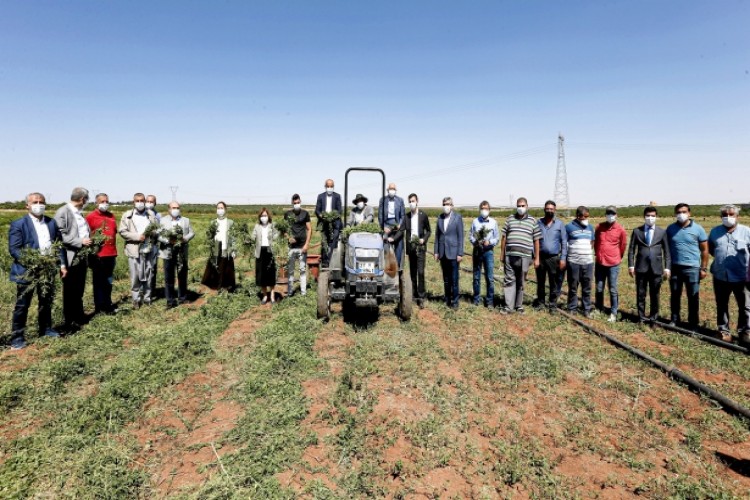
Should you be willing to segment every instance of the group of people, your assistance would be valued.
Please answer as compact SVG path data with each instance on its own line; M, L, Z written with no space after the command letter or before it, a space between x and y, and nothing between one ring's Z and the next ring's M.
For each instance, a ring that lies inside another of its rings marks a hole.
M527 199L518 198L515 211L500 228L487 201L480 202L478 216L472 220L469 232L473 272L473 304L495 307L494 250L498 246L504 273L502 313L523 313L524 286L531 266L536 270L537 292L533 307L557 309L564 278L568 282L567 311L577 312L580 286L583 315L590 317L595 309L604 311L604 287L609 287L609 321L618 321L618 271L627 250L629 275L636 279L638 318L643 322L655 320L659 312L659 293L664 278L669 280L671 295L671 323L679 324L683 287L688 298L687 325L695 329L699 323L699 282L707 276L709 255L715 257L711 266L717 311L718 336L729 337L729 298L734 294L738 307L738 340L750 344L750 228L738 223L740 207L728 204L721 208L722 223L708 233L690 217L690 206L682 202L674 208L675 221L664 230L656 225L657 209L651 206L644 208L644 224L633 230L629 245L625 229L617 222L617 207L606 207L606 220L593 229L589 224L589 210L582 205L576 209L575 219L566 224L556 216L556 203L547 200L542 219L529 215ZM74 188L69 201L57 210L53 219L45 215L46 199L41 193L30 193L25 201L28 215L10 223L9 247L13 260L10 278L17 286L17 299L13 315L11 349L25 348L26 320L34 292L37 296L39 334L54 338L60 335L52 326L51 310L54 290L28 282L22 254L27 247L45 254L59 247L60 274L62 278L64 329L75 332L85 320L83 297L88 267L92 272L95 312L111 315L117 311L112 301L112 284L117 254L116 233L124 240L130 278L130 298L135 309L155 299L158 259L163 261L165 301L169 309L188 300L188 247L195 234L178 201L169 202L167 214L157 213L155 195L134 194L132 208L123 213L118 224L109 208L109 197L103 193L96 194L96 208L84 217L83 211L90 198L86 188ZM377 221L385 244L392 245L400 270L407 255L415 303L423 308L426 297L425 274L428 242L433 233L428 215L420 208L417 193L410 193L405 204L393 182L378 204ZM465 249L464 221L450 197L445 197L434 230L433 255L442 270L445 305L455 309L459 307L459 272ZM233 221L227 217L227 204L218 202L213 227L213 246L201 283L213 289L232 289L236 286L234 261L237 250ZM311 218L297 193L283 216L289 226L284 247L287 252L288 296L293 295L296 268L302 296L307 291L307 257L312 234ZM262 302L275 302L276 268L275 243L278 236L269 210L263 207L249 236L255 244L256 284L261 288ZM322 240L322 268L328 267L345 222L340 217L344 205L332 179L325 180L325 191L317 197L315 211ZM375 214L366 197L357 193L345 225L353 226L374 222ZM85 259L76 258L81 250L94 244L93 232L103 235L97 252ZM486 296L480 297L482 276L485 282ZM595 285L595 300L591 301L592 280ZM650 307L647 316L645 296L649 295Z

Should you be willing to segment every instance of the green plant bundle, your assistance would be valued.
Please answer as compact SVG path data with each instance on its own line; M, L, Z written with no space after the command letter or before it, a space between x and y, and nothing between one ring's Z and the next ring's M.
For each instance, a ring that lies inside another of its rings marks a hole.
M340 215L338 211L334 210L328 212L323 212L319 217L319 221L322 222L322 226L324 237L321 242L321 247L323 251L327 253L329 250L328 242L332 237L335 223L340 220Z
M162 242L162 248L167 249L171 249L172 258L176 258L176 265L178 272L181 271L185 264L185 255L183 251L184 235L183 229L180 225L176 225L169 229L162 229L161 234L162 238L167 240L167 244Z
M477 231L475 231L475 245L480 246L484 240L488 240L489 234L490 236L491 231L489 227L485 225L481 225Z
M286 241L293 225L296 219L290 215L279 218L274 222L274 226L279 235L279 238L283 239Z
M108 237L103 231L107 228L106 222L102 226L91 232L90 237L92 243L88 246L83 246L76 254L71 264L74 266L81 262L88 262L89 257L96 256L101 250L101 249Z
M380 227L377 223L369 222L370 223L365 223L354 226L349 226L345 228L342 232L342 241L347 242L350 235L354 233L362 233L360 232L380 234L382 232Z
M158 242L158 238L162 231L161 225L157 222L150 222L145 229L143 233L145 238L140 247L140 254L147 254L151 253L154 247Z
M221 243L215 239L218 232L218 221L214 218L209 224L206 230L204 243L208 257L208 261L216 268L218 265L218 259L221 249Z
M252 255L254 251L255 242L252 238L247 223L239 223L235 221L229 230L228 238L232 241L234 246L240 250L243 254Z
M28 248L22 248L19 263L27 269L20 279L28 283L27 293L31 293L37 288L44 296L54 296L57 285L57 276L60 271L60 251L62 247L62 243L56 240L48 250L43 252L38 249Z
M333 210L329 212L324 212L319 216L319 220L325 225L332 225L335 221L340 220L340 214L337 210Z
M418 235L412 235L410 241L410 246L415 248L423 245L424 244L420 243L420 239Z

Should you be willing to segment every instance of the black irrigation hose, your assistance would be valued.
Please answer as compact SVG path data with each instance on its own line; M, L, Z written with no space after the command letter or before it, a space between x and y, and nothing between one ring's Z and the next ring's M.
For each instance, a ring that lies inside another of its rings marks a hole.
M724 410L730 414L743 416L750 419L750 410L696 380L675 367L666 364L638 349L602 331L598 330L563 310L556 311L587 331L607 340L611 344L628 352L638 358L648 362L657 367L669 377L680 381L696 392L712 399L721 405ZM465 267L460 267L461 270L468 273L473 271ZM493 278L496 282L500 283L499 278ZM654 322L661 326L660 322Z
M676 379L684 383L693 390L699 393L709 397L717 402L729 413L743 416L750 419L750 409L746 408L738 403L730 399L686 374L674 366L670 366L629 345L606 333L598 330L568 313L564 311L559 311L559 313L588 331L603 338L613 345L625 350L640 359L647 361L658 368L671 378Z

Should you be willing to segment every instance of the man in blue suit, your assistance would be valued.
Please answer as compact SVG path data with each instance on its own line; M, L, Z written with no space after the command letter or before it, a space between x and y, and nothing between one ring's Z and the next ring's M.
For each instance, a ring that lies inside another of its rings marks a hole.
M26 348L25 335L26 322L34 291L33 286L24 279L26 269L21 263L22 251L27 248L36 249L42 252L50 251L53 242L62 240L55 220L45 216L45 197L40 193L32 193L27 196L27 205L28 215L11 222L9 233L9 251L13 259L10 275L10 280L17 284L17 298L12 319L12 330L11 349L16 350ZM48 337L59 337L59 333L52 328L52 318L51 313L54 296L54 290L46 292L37 287L38 311L38 324L40 333ZM65 277L67 271L63 259L63 250L60 254L61 270L61 276Z
M443 213L439 216L436 225L434 248L435 259L440 261L444 284L445 302L448 307L458 310L459 292L459 265L464 253L464 227L461 215L453 211L452 197L443 198Z
M388 243L396 245L395 252L399 267L401 270L404 244L402 239L396 237L398 230L403 223L405 212L404 200L400 197L396 196L396 183L391 183L388 185L387 196L381 198L379 202L378 217L379 224L384 234L384 238Z
M317 196L315 214L318 220L317 228L323 231L322 240L326 242L327 246L327 251L321 251L322 267L329 267L330 260L333 252L338 242L340 232L342 228L342 222L340 218L334 222L329 228L322 218L323 213L336 211L340 215L343 211L341 197L338 193L334 192L334 181L328 178L325 182L325 191Z

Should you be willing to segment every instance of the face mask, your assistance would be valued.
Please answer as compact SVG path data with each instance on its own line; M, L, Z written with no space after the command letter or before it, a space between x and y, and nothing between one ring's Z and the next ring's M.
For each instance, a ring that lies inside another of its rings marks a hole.
M414 211L417 209L417 203L415 202L410 202L409 205L411 210Z
M98 205L98 209L102 212L107 212L109 209L109 204L107 203L102 203Z
M357 206L360 210L364 208L365 205L364 202L359 202L358 201Z
M146 202L145 205L146 208L150 210L152 210L155 206L155 204L154 203Z
M297 203L298 204L294 204L293 207L294 211L299 212L301 209L301 204Z
M545 211L545 216L547 219L551 219L554 217L555 213L556 212L550 211Z
M522 216L526 214L527 208L525 207L517 207L517 214Z
M445 205L447 206L443 206L444 213L446 214L450 214L452 207L449 205Z
M33 215L40 216L44 214L46 207L44 204L35 204L31 205L31 212Z
M584 227L588 227L589 223L589 220L587 219L579 219L578 222Z
M685 213L678 213L676 216L676 218L677 222L682 223L686 222L689 218L689 214Z
M225 209L217 209L216 211L217 215L219 218L223 218L225 215Z
M486 218L490 216L489 215L490 211L486 209L482 209L481 211L480 209L480 215L482 218Z
M260 217L260 221L262 224L266 224L268 221L268 217L266 216L262 216Z
M334 192L334 188L332 187L327 187L326 189L326 193L330 195L331 194Z
M736 217L732 217L726 216L727 217L722 217L722 223L725 227L730 228L734 227L736 223Z
M171 208L170 213L173 218L176 218L180 216L180 209L172 209Z
M143 211L145 207L145 203L143 202L135 202L134 205L135 209L140 212L141 211Z
M646 224L650 226L654 226L656 221L656 217L654 216L646 216L644 219Z
M389 192L388 193L389 197L393 198L396 194L396 190L391 189L387 191Z
M617 217L616 215L613 215L609 214L611 215L606 215L606 221L611 224L615 222Z

